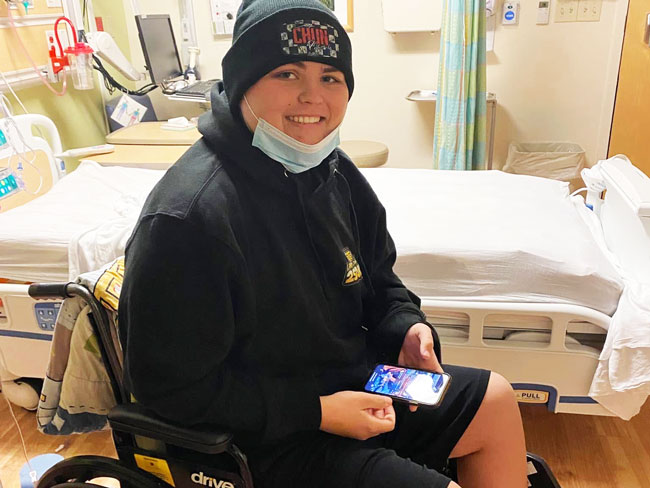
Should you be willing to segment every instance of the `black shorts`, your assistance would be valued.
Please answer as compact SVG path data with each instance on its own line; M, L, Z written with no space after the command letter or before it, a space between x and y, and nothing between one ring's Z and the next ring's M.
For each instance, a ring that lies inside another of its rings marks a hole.
M364 441L360 441L319 432L298 436L275 448L249 454L249 463L254 474L256 487L265 488L317 488L321 487L360 488L446 488L451 480L441 473L451 452L473 419L484 397L490 375L489 371L463 367L446 365L442 368L452 376L452 382L441 406L436 409L420 408L412 414L404 404L394 402L397 418L395 431Z

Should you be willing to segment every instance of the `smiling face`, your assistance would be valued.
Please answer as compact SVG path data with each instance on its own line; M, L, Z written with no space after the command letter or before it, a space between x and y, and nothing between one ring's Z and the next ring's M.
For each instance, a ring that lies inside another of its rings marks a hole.
M343 73L330 65L313 62L298 62L280 66L264 76L245 93L246 100L242 99L240 106L244 121L253 133L257 125L256 115L293 138L306 144L317 144L341 124L348 104L348 90Z

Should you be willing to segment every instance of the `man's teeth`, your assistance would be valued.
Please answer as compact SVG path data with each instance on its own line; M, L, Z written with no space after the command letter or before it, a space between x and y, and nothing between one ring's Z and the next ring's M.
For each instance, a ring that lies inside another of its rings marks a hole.
M292 121L299 123L304 123L309 124L316 123L320 121L320 117L298 116L289 116L288 118Z

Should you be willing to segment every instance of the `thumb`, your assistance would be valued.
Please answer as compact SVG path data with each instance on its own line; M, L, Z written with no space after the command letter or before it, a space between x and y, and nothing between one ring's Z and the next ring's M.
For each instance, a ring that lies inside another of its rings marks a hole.
M392 399L389 397L380 395L372 394L366 394L367 400L367 408L382 409L388 406L392 405Z

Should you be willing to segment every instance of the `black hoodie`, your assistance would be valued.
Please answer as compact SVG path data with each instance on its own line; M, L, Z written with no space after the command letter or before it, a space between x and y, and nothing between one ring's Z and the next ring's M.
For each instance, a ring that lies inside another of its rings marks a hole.
M188 425L208 423L234 431L237 441L244 445L276 442L292 434L320 428L320 396L348 389L361 390L370 363L379 355L395 362L408 327L424 320L417 297L409 292L392 271L396 249L386 229L385 210L355 165L338 149L317 167L300 174L287 173L282 166L251 145L252 135L241 121L233 119L220 86L212 92L212 111L202 115L198 126L203 137L168 171L149 196L126 250L126 272L119 307L121 337L125 350L125 381L137 400L166 418Z

